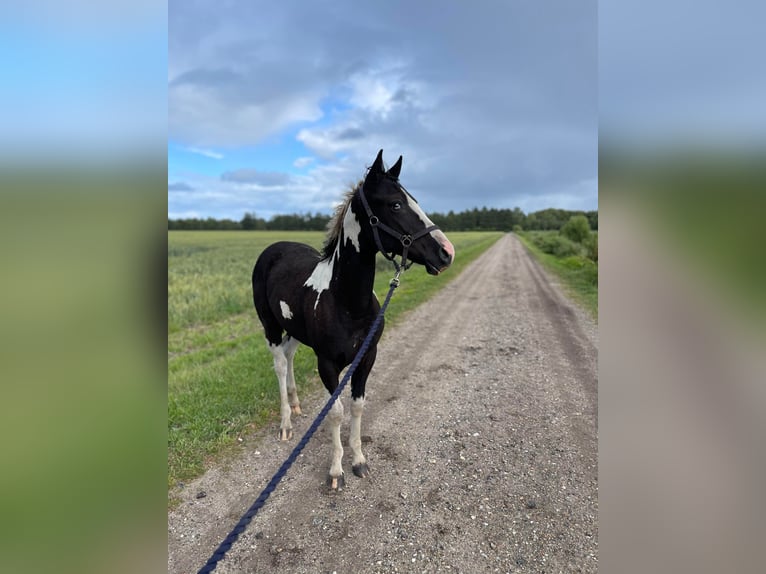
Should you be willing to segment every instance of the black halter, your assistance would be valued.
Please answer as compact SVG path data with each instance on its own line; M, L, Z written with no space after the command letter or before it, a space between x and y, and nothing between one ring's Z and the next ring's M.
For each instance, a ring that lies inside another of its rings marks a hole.
M407 263L407 255L410 245L416 240L440 228L436 225L432 225L421 230L413 235L400 233L380 221L378 217L374 215L365 196L362 184L359 188L359 195L373 231L374 240L378 249L387 260L391 261L394 265L398 276L401 271L409 269L413 262ZM388 254L384 249L380 240L378 227L401 242L403 247L401 263L396 262L394 253ZM405 192L404 188L400 185Z

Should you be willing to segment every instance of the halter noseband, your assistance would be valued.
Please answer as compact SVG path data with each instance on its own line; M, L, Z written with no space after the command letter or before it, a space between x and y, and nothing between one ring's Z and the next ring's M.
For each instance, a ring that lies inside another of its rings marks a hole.
M382 222L373 213L365 196L362 184L359 188L359 195L371 225L375 242L378 249L387 260L391 261L394 265L398 276L401 271L409 269L413 262L407 263L407 255L410 245L416 240L440 228L436 225L432 225L421 230L413 235L398 232ZM393 252L389 255L382 246L379 234L378 227L401 242L403 246L402 258L400 264L394 259L395 255ZM398 185L406 192L400 184Z

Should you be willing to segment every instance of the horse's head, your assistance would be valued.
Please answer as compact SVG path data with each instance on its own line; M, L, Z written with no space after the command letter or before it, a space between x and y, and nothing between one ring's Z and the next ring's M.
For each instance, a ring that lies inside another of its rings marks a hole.
M363 183L361 196L368 218L368 225L376 236L375 240L378 247L384 254L398 254L424 266L429 274L436 275L447 268L453 261L455 253L454 247L443 232L437 228L420 207L417 202L403 187L398 181L402 163L402 157L386 172L383 167L382 150L380 150Z

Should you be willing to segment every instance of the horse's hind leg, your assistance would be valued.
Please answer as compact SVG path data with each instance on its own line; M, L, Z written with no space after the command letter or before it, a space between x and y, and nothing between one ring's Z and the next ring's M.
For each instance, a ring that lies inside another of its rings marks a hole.
M342 403L339 397L333 405L327 417L328 424L330 425L330 432L332 439L333 448L330 471L328 480L331 490L337 490L344 486L344 476L342 468L342 459L344 451L342 446L340 430L344 411ZM333 362L318 357L318 370L321 378L328 392L331 393L338 387L338 377L340 372Z
M298 415L302 415L296 385L293 368L293 359L300 343L294 338L287 336L282 344L285 356L287 360L287 373L286 384L289 404L293 414Z
M288 371L291 371L292 356L289 361L287 350L290 346L289 337L285 337L279 345L269 344L274 360L274 369L278 379L279 385L281 409L280 440L285 441L292 438L291 410L288 398ZM296 350L292 349L292 355Z

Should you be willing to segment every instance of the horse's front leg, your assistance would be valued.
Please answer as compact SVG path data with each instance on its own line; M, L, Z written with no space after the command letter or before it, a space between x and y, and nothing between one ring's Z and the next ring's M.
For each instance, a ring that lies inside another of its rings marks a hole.
M365 399L362 395L361 397L352 397L351 408L350 438L349 443L352 450L352 469L354 474L358 477L362 478L367 476L369 472L366 459L361 449L361 418L364 408Z
M362 478L368 476L369 470L366 459L361 448L361 418L364 410L366 381L368 377L376 358L376 347L372 347L368 351L352 377L352 389L351 414L350 433L349 444L352 450L352 470L356 476Z

